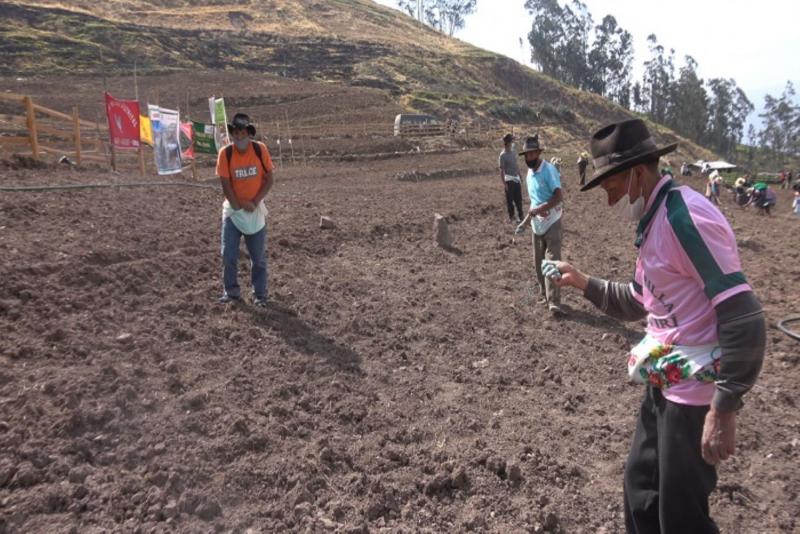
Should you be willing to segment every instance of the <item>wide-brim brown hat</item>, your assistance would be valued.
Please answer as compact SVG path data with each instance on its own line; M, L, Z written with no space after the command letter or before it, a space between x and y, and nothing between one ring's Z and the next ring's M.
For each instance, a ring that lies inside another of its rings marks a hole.
M541 151L545 149L539 142L538 138L538 134L527 137L523 149L519 153L520 156L524 155L526 152L537 151Z
M603 127L592 136L591 143L591 151L595 171L589 182L579 190L585 191L593 188L612 175L631 168L641 163L656 160L663 155L673 151L678 147L677 142L663 147L658 147L642 119L631 119Z

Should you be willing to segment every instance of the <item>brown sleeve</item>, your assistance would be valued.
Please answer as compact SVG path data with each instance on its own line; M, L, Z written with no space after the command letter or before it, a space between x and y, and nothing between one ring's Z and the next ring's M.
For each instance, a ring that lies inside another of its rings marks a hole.
M608 315L623 321L635 321L646 317L647 313L641 303L634 297L631 283L626 284L611 282L597 278L590 277L583 295L599 309Z

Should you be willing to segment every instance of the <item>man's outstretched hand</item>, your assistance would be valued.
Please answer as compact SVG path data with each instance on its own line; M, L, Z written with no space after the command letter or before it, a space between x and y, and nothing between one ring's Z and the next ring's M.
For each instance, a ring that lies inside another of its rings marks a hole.
M562 261L542 260L542 272L544 276L552 280L555 285L559 287L571 286L581 290L585 290L588 284L588 276L574 268L571 264Z

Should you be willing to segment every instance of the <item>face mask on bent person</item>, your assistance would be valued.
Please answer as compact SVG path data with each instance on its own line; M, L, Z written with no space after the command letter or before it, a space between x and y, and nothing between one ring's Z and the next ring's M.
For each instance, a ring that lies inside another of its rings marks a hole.
M632 222L638 222L641 218L644 211L645 203L643 192L640 189L638 197L632 204L630 200L630 189L632 184L633 172L633 167L630 171L628 179L628 192L614 204L620 216Z

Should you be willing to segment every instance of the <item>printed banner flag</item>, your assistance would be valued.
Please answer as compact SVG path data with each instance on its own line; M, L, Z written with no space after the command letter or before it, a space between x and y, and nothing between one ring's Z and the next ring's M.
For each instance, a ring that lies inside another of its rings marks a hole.
M178 111L166 109L150 104L148 108L154 143L154 154L155 164L159 175L165 175L178 173L182 171L181 158L180 135L180 124Z
M219 150L231 143L227 129L227 118L225 106L223 98L216 98L213 96L209 98L209 106L212 124L215 126L215 141L216 149Z
M192 122L180 122L180 137L181 157L183 160L194 159L193 134L193 127Z
M105 97L106 108L109 131L109 136L113 147L122 150L134 150L138 149L140 145L139 102L134 100L120 100L113 98L110 94L106 92Z
M218 152L216 148L214 133L215 129L214 125L197 122L193 122L194 146L195 153L213 154L217 154Z
M210 113L212 124L227 124L227 119L224 101L224 98L217 98L213 96L209 98Z
M149 117L145 115L140 115L140 138L141 142L149 146L153 147L153 136L151 124Z

